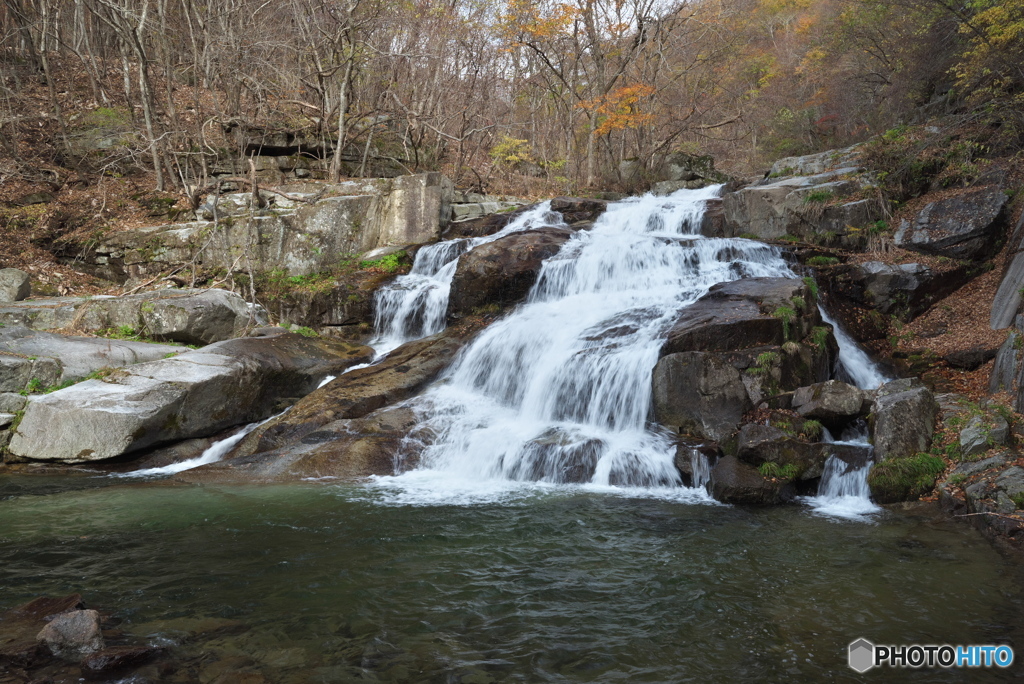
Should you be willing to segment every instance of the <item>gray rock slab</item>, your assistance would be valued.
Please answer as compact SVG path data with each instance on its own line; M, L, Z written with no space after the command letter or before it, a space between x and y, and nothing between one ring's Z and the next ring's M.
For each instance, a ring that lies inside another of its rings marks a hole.
M158 444L211 435L232 426L260 420L280 409L280 403L307 394L327 375L337 375L349 366L369 361L374 353L369 348L281 332L262 337L231 340L162 360L139 364L116 372L99 380L89 380L31 401L9 445L9 453L26 460L78 463L112 458Z

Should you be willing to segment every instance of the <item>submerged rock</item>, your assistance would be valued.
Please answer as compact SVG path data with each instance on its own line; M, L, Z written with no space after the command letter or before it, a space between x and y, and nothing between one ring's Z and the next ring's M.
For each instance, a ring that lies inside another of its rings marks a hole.
M71 660L76 660L102 649L104 644L100 623L99 613L94 610L77 610L60 614L49 622L38 634L37 639L46 645L56 657Z
M351 366L371 360L374 352L369 348L338 342L311 339L271 328L264 337L229 340L170 358L138 365L46 395L30 403L10 443L9 452L19 459L76 463L109 459L157 444L210 435L231 426L259 420L280 409L280 403L311 392L325 375L336 375Z
M147 646L114 646L102 649L85 657L81 662L80 666L83 674L88 678L106 677L123 671L135 669L154 659L162 653L164 649Z

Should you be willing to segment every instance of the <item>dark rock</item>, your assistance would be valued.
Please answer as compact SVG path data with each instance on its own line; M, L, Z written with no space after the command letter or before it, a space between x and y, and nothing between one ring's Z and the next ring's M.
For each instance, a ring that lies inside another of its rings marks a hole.
M987 186L970 190L956 196L927 204L912 222L904 221L896 233L894 240L897 246L922 253L968 260L980 260L990 257L998 249L1000 234L1005 218L1005 208L1007 197L1000 186Z
M756 468L767 461L782 467L790 465L796 468L798 479L809 479L821 476L824 457L818 445L807 443L793 437L779 428L767 425L753 424L742 425L738 435L736 456L741 461Z
M1006 265L999 287L993 300L990 318L990 327L995 330L1006 328L1012 324L1019 311L1022 297L1021 292L1024 287L1024 212L1016 224L1011 239L1011 251L1012 257Z
M890 264L877 261L858 264L843 264L817 270L818 280L832 299L841 299L863 308L881 313L894 315L906 322L920 315L936 302L947 296L981 273L982 269L977 264L962 264L939 273L921 264Z
M246 437L233 452L233 456L246 456L257 452L270 451L294 445L333 422L364 417L372 412L411 397L435 379L479 328L478 323L464 329L450 328L438 334L402 345L378 364L346 373L327 385L311 393L295 404L288 413L266 424Z
M44 663L51 657L50 651L36 640L24 639L3 643L0 647L0 673L5 665L25 669L35 667Z
M727 455L718 461L711 471L710 490L715 499L726 503L739 504L777 504L790 501L796 496L796 490L792 482L766 479L753 467L738 460L735 456Z
M451 286L447 314L450 321L472 313L474 309L486 305L496 305L501 306L513 303L525 297L535 282L544 260L556 254L573 233L565 229L549 228L545 229L517 232L489 243L478 246L460 257Z
M709 472L721 456L721 450L716 443L709 443L688 439L684 437L676 437L675 442L676 449L674 459L674 464L681 476L685 486L695 486L694 477L694 464L695 458L702 458L706 461Z
M47 621L58 615L83 609L84 605L81 595L77 593L62 597L40 597L14 609L13 613L21 619Z
M101 632L99 612L92 610L77 610L69 612L62 613L46 624L37 636L37 640L45 644L54 655L63 659L76 660L104 648L103 636Z
M975 370L988 361L996 357L998 350L994 348L986 348L979 346L973 346L965 350L958 350L947 353L943 358L951 367L972 371Z
M606 211L608 202L606 200L574 197L559 197L552 200L550 206L552 211L562 214L565 223L572 224L583 221L593 222Z
M738 370L718 355L701 352L681 352L662 356L652 374L653 400L656 421L678 433L694 435L713 440L725 439L735 432L745 412L752 407L748 394Z
M802 280L782 278L746 278L715 285L698 301L682 310L671 330L661 352L662 356L684 351L729 351L767 345L780 346L788 339L798 340L808 335L813 327L822 323L809 288ZM787 308L797 313L788 327L776 313L781 308ZM794 297L802 299L805 305L802 311L796 311L793 302Z
M105 648L87 656L82 660L80 665L83 675L88 678L98 678L140 667L162 653L162 649L146 646L115 646Z
M881 386L876 394L869 423L871 429L876 456L879 461L891 458L909 457L929 449L939 408L932 393L916 379L903 379L889 382Z

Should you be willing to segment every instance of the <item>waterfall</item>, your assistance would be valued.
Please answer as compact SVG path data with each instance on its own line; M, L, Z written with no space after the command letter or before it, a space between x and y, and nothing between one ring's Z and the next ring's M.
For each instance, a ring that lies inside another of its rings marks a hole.
M710 481L711 471L711 467L707 455L697 448L693 448L690 455L692 487L697 488L705 488Z
M420 455L420 471L398 477L422 481L426 472L436 473L435 484L506 481L652 487L678 485L681 479L673 463L674 447L665 434L648 428L651 374L665 337L680 309L694 302L716 283L747 277L794 277L776 247L741 239L704 238L698 232L707 200L717 196L720 186L697 190L682 190L666 198L646 196L611 204L590 231L577 231L555 256L547 260L524 304L486 329L464 349L438 383L412 403L425 429L436 436Z
M862 521L870 520L870 516L883 510L871 501L867 479L873 462L866 424L861 421L843 431L842 441L835 441L827 430L825 434L825 441L838 446L853 447L864 451L863 463L850 463L833 454L826 460L816 496L803 499L815 513L831 517Z
M438 333L444 329L450 290L460 256L477 246L494 241L512 233L540 227L565 225L561 215L550 210L550 202L544 202L523 213L500 231L489 236L450 240L422 246L417 252L410 273L398 277L391 283L380 288L375 295L375 337L369 344L382 356L405 342Z
M823 307L819 306L819 311L824 322L832 326L839 349L839 358L841 366L857 388L871 390L875 389L889 380L879 367L841 327L836 320L829 316Z

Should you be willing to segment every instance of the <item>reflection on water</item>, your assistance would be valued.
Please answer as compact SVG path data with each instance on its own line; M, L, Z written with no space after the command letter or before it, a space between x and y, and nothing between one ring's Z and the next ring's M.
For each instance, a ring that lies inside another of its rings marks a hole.
M878 643L988 643L1017 637L1022 606L1015 571L972 529L939 519L882 514L870 525L824 519L802 508L746 509L696 501L632 497L565 487L524 488L497 501L466 505L405 505L387 487L325 486L205 488L143 483L99 486L100 478L61 479L0 476L0 608L8 608L35 596L81 591L90 604L112 610L127 631L174 644L187 666L165 681L193 681L227 666L259 671L271 682L575 682L860 681L845 665L845 645L860 636ZM881 681L1004 681L1009 673L897 671L870 673ZM196 618L231 618L249 627L241 633L213 633L183 641Z

